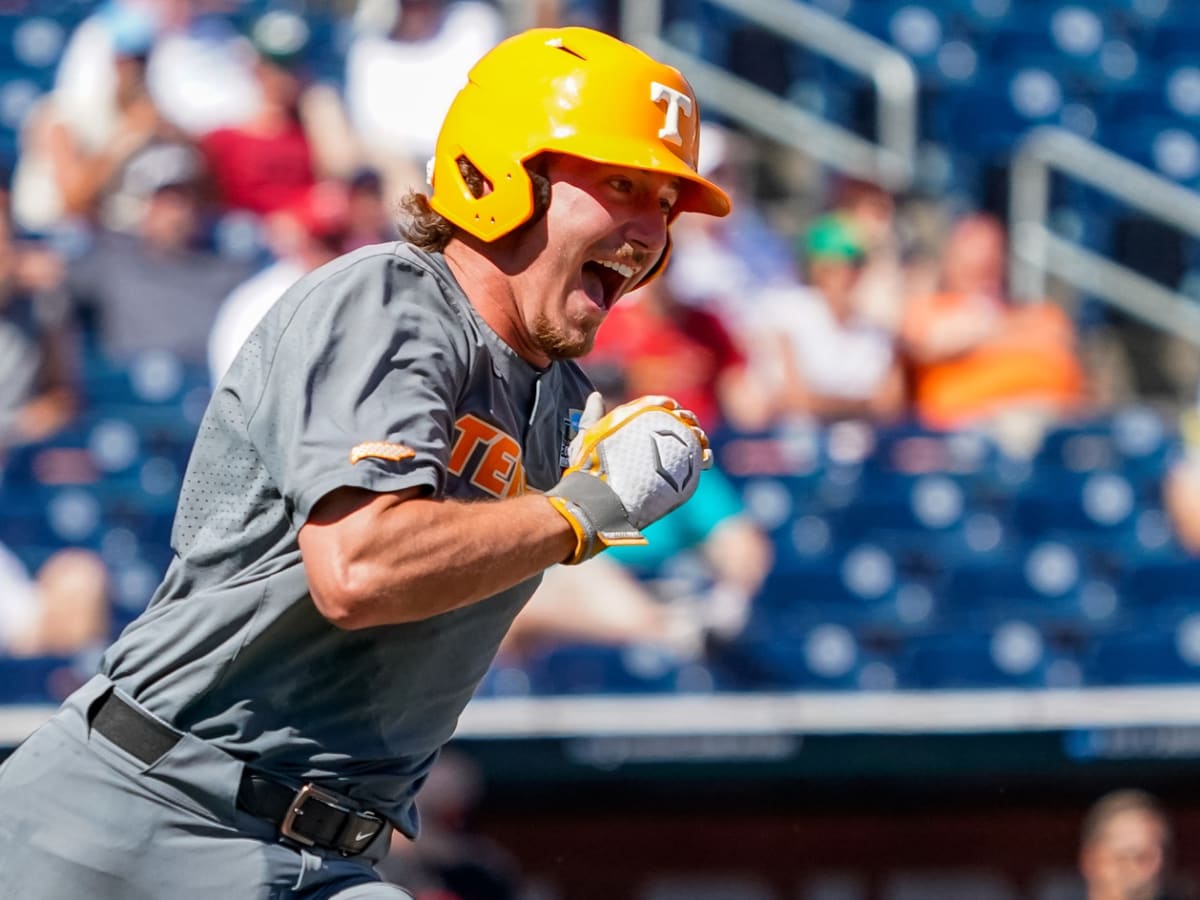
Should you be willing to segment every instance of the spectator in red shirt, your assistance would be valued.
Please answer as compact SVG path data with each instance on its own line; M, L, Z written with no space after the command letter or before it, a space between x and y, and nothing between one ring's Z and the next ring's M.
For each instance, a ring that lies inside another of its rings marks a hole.
M301 96L305 86L306 51L309 44L309 29L303 18L287 11L273 11L262 16L253 26L250 37L258 56L254 71L261 93L262 101L256 113L239 126L221 128L204 135L201 143L215 182L219 202L225 209L238 209L266 215L289 205L316 182L314 152L300 116Z
M619 373L627 395L666 394L676 398L681 405L695 412L710 431L725 423L749 431L763 426L769 411L755 401L762 392L747 389L745 357L720 319L710 312L682 303L672 292L666 279L656 279L615 307L600 330L586 367Z

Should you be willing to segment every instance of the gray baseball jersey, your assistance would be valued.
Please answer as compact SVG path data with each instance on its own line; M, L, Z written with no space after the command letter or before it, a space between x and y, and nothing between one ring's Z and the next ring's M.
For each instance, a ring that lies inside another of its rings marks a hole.
M538 585L536 577L481 602L417 622L352 631L337 629L320 615L310 598L296 534L319 498L342 485L389 492L419 486L439 497L488 498L548 489L560 479L573 411L582 406L590 385L574 363L556 363L541 371L521 359L481 320L453 279L443 258L399 243L363 248L309 274L285 294L257 327L215 393L203 420L185 477L171 540L176 556L146 612L131 624L105 655L101 671L150 711L260 769L297 780L315 780L385 814L410 835L418 827L412 799L439 746L447 740L513 618Z

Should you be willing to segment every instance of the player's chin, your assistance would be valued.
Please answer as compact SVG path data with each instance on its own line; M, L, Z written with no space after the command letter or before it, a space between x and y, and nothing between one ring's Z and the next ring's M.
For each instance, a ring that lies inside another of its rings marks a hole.
M572 323L554 327L547 319L541 319L535 325L535 337L539 348L554 360L576 359L584 356L592 350L600 322L581 324Z

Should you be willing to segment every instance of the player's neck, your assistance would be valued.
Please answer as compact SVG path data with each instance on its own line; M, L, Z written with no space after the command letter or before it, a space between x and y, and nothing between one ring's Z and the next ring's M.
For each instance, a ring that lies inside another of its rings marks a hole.
M473 307L486 324L518 355L534 366L545 367L552 361L531 339L521 314L512 279L507 275L488 257L466 243L455 240L443 252L451 272Z

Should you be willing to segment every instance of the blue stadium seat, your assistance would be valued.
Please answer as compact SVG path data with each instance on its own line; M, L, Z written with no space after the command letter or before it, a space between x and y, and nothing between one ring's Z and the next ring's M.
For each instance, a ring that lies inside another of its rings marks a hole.
M838 526L843 532L864 539L879 531L908 531L918 535L942 534L958 529L963 523L968 501L967 493L960 481L946 474L929 474L910 476L894 473L877 473L874 477L866 479L859 497L837 514Z
M1194 7L1189 3L1177 3L1172 4L1171 14L1158 20L1153 30L1148 33L1146 51L1158 59L1196 59L1196 48L1200 46L1200 21L1197 21Z
M1098 574L1091 571L1088 558L1074 546L1053 541L1043 541L1014 552L999 554L988 560L958 562L938 581L936 590L943 624L957 623L968 628L987 628L1015 616L1063 634L1082 634L1110 628L1119 622L1122 611L1119 591L1110 583L1106 573Z
M721 688L729 690L761 689L766 690L798 689L803 690L890 690L896 687L895 641L878 639L836 621L822 621L802 630L787 632L750 629L735 640L710 649L710 665Z
M0 518L0 542L11 545L31 544L45 546L73 545L95 547L102 534L103 509L93 487L71 485L56 487L34 485L19 493L6 490L4 497L4 513Z
M90 400L96 404L119 406L125 405L176 406L184 402L191 390L208 388L209 378L207 370L201 366L189 365L167 351L148 351L127 362L114 363L95 353L89 354L85 361L84 378Z
M1106 120L1118 125L1122 128L1127 128L1142 121L1169 121L1180 113L1172 107L1167 95L1165 73L1161 73L1158 78L1142 80L1118 89L1110 89L1097 98L1097 111ZM1119 142L1119 130L1113 132L1112 142Z
M1193 617L1175 624L1155 627L1144 624L1133 630L1095 636L1090 643L1085 664L1087 681L1092 684L1137 685L1168 683L1200 683L1200 622Z
M53 656L25 658L15 658L0 656L0 702L15 704L57 704L69 693L83 681L82 674L76 670L76 659Z
M0 17L0 67L18 67L27 71L46 72L51 80L69 33L71 25L62 23L52 16L27 14L19 17Z
M1055 646L1038 628L1027 622L1012 620L985 632L961 630L947 633L916 636L906 640L899 671L902 686L920 689L1026 688L1053 686L1073 686L1081 683L1082 671L1071 649Z
M960 152L974 153L989 159L1008 158L1016 142L1034 126L1046 124L1059 124L1063 105L1062 87L1053 74L1044 70L1028 70L1015 76L1024 79L1018 86L987 84L976 89L946 93L944 106L935 112L932 121L935 131L932 138L957 147ZM1021 106L1014 105L1013 90L1021 95Z
M685 667L678 658L665 649L649 645L618 647L583 644L572 644L552 648L527 666L532 692L536 694L588 694L623 693L630 694L676 692L687 687L686 675L696 675L695 663Z
M1143 618L1149 619L1154 613L1171 615L1173 611L1200 609L1200 559L1179 554L1164 554L1156 556L1131 557L1127 560L1118 584L1120 594L1130 606L1142 613Z
M919 624L919 618L902 605L913 598L904 592L908 584L899 569L895 557L884 548L875 543L859 543L836 554L785 568L777 566L769 573L752 609L752 618L769 623L768 629L809 627L823 619L848 623L872 622L903 627Z
M1013 499L1012 524L1018 534L1033 538L1060 533L1115 537L1129 533L1135 526L1139 498L1134 485L1120 472L1103 471L1079 473L1056 469L1037 473L1032 480L1021 488Z
M1177 116L1163 116L1145 115L1124 123L1122 127L1113 129L1106 134L1103 143L1111 149L1171 180L1190 186L1200 184L1200 128L1190 120Z

